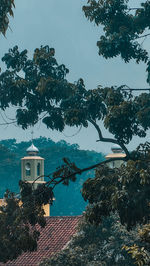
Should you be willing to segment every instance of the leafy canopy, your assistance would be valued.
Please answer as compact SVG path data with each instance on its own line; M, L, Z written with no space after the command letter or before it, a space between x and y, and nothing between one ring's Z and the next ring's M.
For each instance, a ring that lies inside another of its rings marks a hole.
M0 33L1 33L5 36L9 23L9 15L12 16L14 16L13 11L14 6L15 8L14 0L0 0Z
M95 22L97 26L102 25L104 31L104 35L102 35L97 43L99 50L99 54L106 58L111 58L120 55L125 62L129 62L131 59L135 59L138 64L141 61L145 62L149 62L149 57L148 52L144 49L140 43L140 39L145 32L150 29L150 23L149 19L150 15L150 5L149 1L142 1L142 3L137 3L138 7L131 7L131 1L127 0L89 0L87 5L82 8L84 12L86 17L91 21Z
M17 107L16 116L16 122L24 129L31 125L36 124L40 119L49 128L63 131L65 125L74 126L81 126L88 127L90 122L97 130L99 141L115 143L120 145L126 154L125 161L128 162L119 169L109 169L103 165L107 162L99 163L100 168L96 172L95 179L90 179L86 181L83 187L83 198L89 202L89 206L86 212L87 220L98 225L104 216L107 217L113 212L117 211L121 222L129 230L138 223L144 224L149 222L149 167L149 157L150 151L149 144L144 144L141 152L140 147L131 154L125 146L131 141L134 136L145 137L150 127L150 93L145 93L135 96L130 89L128 94L125 86L105 88L99 87L93 90L86 90L82 78L74 84L68 82L66 78L68 70L64 65L59 65L54 57L55 53L54 49L47 46L35 49L32 60L27 57L27 50L20 52L17 46L7 52L2 60L6 63L7 70L0 74L0 108L4 111L12 105ZM143 37L147 37L150 24L150 1L144 1L136 8L131 8L128 0L89 0L86 6L83 7L83 11L88 19L95 22L98 26L102 25L104 32L97 43L99 50L99 54L107 59L121 55L120 56L126 63L133 59L138 63L143 62L147 64L147 81L149 84L150 78L150 62L148 52L142 45L140 41ZM45 196L40 195L37 199L37 206L42 203L46 196L46 201L52 198L54 187L61 182L67 185L70 180L75 180L76 173L80 174L84 171L93 168L80 169L68 160L65 159L63 165L53 174L52 178L45 188ZM113 134L113 138L105 138L102 133L99 121L102 121L106 129ZM30 187L26 184L22 184L23 188L22 193L29 194L32 199L37 191L30 192ZM49 193L48 197L47 188Z
M35 226L37 223L44 228L45 225L44 212L41 205L36 201L36 205L32 194L32 202L27 201L27 196L29 200L31 193L31 188L26 185L23 194L19 200L13 193L7 191L5 194L4 205L0 207L0 239L1 243L0 248L0 261L5 263L9 260L15 259L24 252L36 250L37 246L37 242L39 237L39 233L38 230ZM23 188L24 184L20 184Z
M63 64L59 65L54 57L55 53L54 49L47 46L35 49L32 60L27 57L27 50L20 52L16 46L8 51L1 60L5 62L7 70L0 74L0 108L3 110L11 106L17 106L16 117L16 122L24 129L31 125L35 125L40 119L49 128L53 130L55 129L60 131L64 130L65 125L74 126L82 126L87 127L90 122L96 127L96 121L102 120L106 129L113 134L116 140L114 143L125 144L129 143L132 138L136 135L142 137L146 137L146 132L150 127L150 106L149 108L150 98L149 94L145 93L135 97L131 94L124 91L124 86L107 88L99 87L93 90L86 90L83 80L79 79L77 83L73 84L67 81L66 76L69 71Z

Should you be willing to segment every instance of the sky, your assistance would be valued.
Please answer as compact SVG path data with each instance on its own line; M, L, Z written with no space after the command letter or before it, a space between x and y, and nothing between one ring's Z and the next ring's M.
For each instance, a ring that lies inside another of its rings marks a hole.
M98 50L96 43L99 39L102 32L102 28L95 25L87 20L82 11L82 6L88 1L82 0L15 0L16 6L14 13L14 18L10 18L10 27L7 31L6 38L0 35L0 58L11 48L18 44L20 50L27 49L29 52L29 56L32 56L34 49L43 45L48 45L55 48L56 53L55 56L59 64L63 63L71 71L67 77L69 81L74 82L81 78L85 81L86 88L93 89L100 85L104 86L121 85L126 84L133 88L143 88L148 87L146 80L146 66L143 64L136 65L134 61L126 65L120 58L106 60L98 55ZM55 141L63 139L72 144L77 142L81 149L86 149L93 150L104 153L108 153L112 145L95 141L98 139L97 132L90 125L88 129L80 128L66 128L63 133L50 130L39 122L35 127L24 130L15 126L0 126L0 139L15 138L19 141L26 141L31 140L31 131L34 130L34 138L41 136L48 137ZM130 150L138 144L139 140L137 137L130 145ZM12 117L15 110L13 108L7 112L8 117ZM106 130L101 125L104 136L110 136ZM140 2L136 0L132 0L132 5ZM143 44L148 47L148 43L146 42ZM1 61L0 66L4 69ZM4 121L1 116L0 122Z

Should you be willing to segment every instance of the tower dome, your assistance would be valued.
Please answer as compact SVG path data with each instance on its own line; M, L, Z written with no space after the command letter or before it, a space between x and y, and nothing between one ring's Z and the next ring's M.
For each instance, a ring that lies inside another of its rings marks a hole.
M27 155L22 158L21 161L22 180L27 182L32 183L34 182L34 188L36 188L39 183L45 183L44 178L44 158L40 157L38 154L39 151L37 147L35 147L33 143L32 144L26 151L27 151Z
M38 154L39 152L38 148L34 146L33 142L32 144L28 149L27 147L27 151L26 149L28 155L32 155L33 156Z
M123 151L121 147L119 145L115 144L116 145L113 145L111 149L113 153L123 153Z

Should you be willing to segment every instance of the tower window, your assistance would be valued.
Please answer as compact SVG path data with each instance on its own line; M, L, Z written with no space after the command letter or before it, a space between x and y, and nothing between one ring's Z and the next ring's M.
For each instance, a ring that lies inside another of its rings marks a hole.
M40 176L41 172L41 167L39 162L37 165L37 176Z
M25 168L26 172L26 176L30 176L31 174L31 168L30 163L26 163Z

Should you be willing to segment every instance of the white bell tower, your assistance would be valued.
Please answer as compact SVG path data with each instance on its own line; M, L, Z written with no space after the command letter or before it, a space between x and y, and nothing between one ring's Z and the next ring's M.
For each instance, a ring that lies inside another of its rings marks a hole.
M120 158L120 160L109 162L108 165L110 168L118 168L125 162L121 159L127 156L126 155L123 151L121 147L118 145L114 145L111 149L113 153L106 155L105 158L107 159Z
M39 150L33 144L26 150L27 152L27 156L23 157L21 160L21 177L22 181L25 181L29 183L33 184L33 188L36 189L39 184L47 183L44 180L44 158L38 156ZM43 205L44 213L45 211L45 216L50 216L50 205L49 203L45 205Z
M44 158L38 156L39 150L33 144L26 150L27 152L27 156L23 157L21 160L21 177L22 181L26 181L30 183L33 183L34 181L34 188L36 188L38 184L40 184L45 183L44 178Z

